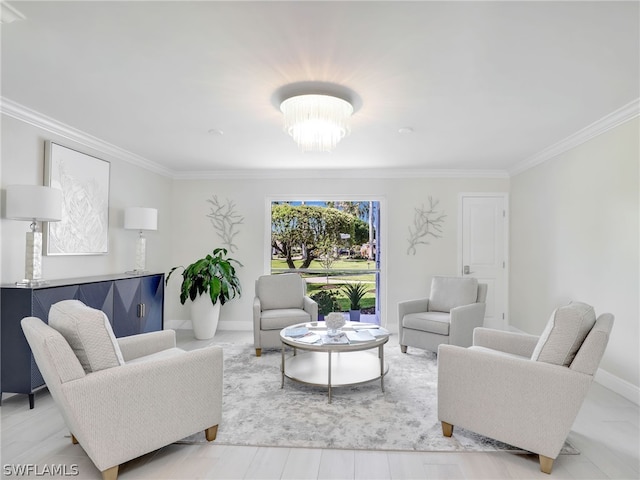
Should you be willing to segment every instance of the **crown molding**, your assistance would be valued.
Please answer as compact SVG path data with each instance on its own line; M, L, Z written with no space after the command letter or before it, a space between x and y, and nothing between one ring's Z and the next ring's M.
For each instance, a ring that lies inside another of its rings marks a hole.
M158 174L168 177L173 177L174 172L152 161L102 140L89 134L61 122L4 97L0 97L0 113L16 119L92 149L103 153Z
M640 98L633 101L563 140L520 162L508 170L448 169L348 169L320 170L306 169L198 171L178 172L162 166L155 162L123 149L6 98L0 96L0 114L6 115L82 145L158 174L177 180L189 180L204 179L213 180L236 179L279 179L312 178L335 179L343 178L382 179L423 178L488 178L497 179L510 178L553 158L587 141L640 115Z
M571 135L565 139L544 149L540 152L518 163L512 168L508 172L510 176L515 176L531 168L555 157L586 142L591 139L632 119L640 116L640 98L625 105L617 110Z
M357 169L333 169L327 170L305 169L290 169L266 170L238 170L216 171L196 171L176 173L172 177L177 180L204 180L279 179L305 179L309 178L318 179L386 179L427 178L509 178L508 172L501 170L443 170L417 169L371 169L367 170Z

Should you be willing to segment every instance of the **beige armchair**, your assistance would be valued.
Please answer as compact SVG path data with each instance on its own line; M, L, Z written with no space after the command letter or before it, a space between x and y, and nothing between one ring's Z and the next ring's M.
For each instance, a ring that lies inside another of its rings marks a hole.
M440 344L452 344L466 347L472 344L473 332L474 328L483 326L486 305L487 285L478 282L476 278L468 277L463 278L459 277L434 276L432 280L431 289L429 298L406 301L398 303L399 339L401 351L405 354L409 346L436 352Z
M510 332L480 328L475 329L473 347L466 348L450 345L440 345L438 353L438 415L445 436L452 436L454 425L503 442L539 455L541 472L549 473L565 441L592 382L608 341L614 317L608 313L600 315L596 321L594 313L582 304L571 304L555 311L541 337Z
M296 272L276 275L265 275L258 278L255 285L256 292L253 305L254 341L256 356L261 356L262 348L276 348L281 346L279 333L284 328L299 323L317 321L318 315L318 306L316 302L306 295L306 281Z
M72 435L72 443L79 443L106 480L117 479L119 465L200 431L204 431L208 441L214 440L221 420L223 359L221 348L215 346L187 352L176 348L174 331L168 330L115 339L107 318L103 312L89 308L77 300L69 300L52 305L48 319L55 328L34 317L22 318L21 325L46 384Z

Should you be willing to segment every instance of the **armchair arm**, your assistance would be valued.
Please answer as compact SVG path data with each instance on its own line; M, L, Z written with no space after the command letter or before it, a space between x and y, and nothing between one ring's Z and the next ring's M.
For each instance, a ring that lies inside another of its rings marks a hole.
M260 328L261 306L261 302L259 297L255 296L254 298L252 310L253 312L253 326L254 342L254 346L258 347L260 344Z
M398 309L399 317L401 318L408 314L424 312L428 311L429 302L429 298L420 298L422 299L417 299L400 302L398 304Z
M551 458L556 458L564 443L591 383L590 376L556 365L494 354L486 351L469 349L451 345L440 345L438 351L438 416L440 420Z
M303 310L310 314L312 322L318 322L318 305L316 301L312 299L308 296L303 296Z
M508 353L530 358L534 350L539 338L538 336L520 333L497 330L486 328L476 328L474 331L473 346L480 346Z
M475 328L483 325L486 306L486 303L474 303L472 304L452 308L450 312L450 334L449 343L452 344L467 347L473 345L473 332Z
M144 356L152 354L167 349L176 347L176 339L174 330L164 330L118 338L117 341L120 347L125 362Z
M402 334L402 321L404 316L408 314L424 312L428 311L429 302L429 298L420 298L422 299L417 299L400 302L398 304L398 317L399 333Z
M219 424L221 420L223 377L223 353L221 347L213 346L150 362L120 366L95 372L81 379L68 382L62 385L62 391L66 405L64 414L69 421L69 428L97 467L101 471L149 452L199 431Z

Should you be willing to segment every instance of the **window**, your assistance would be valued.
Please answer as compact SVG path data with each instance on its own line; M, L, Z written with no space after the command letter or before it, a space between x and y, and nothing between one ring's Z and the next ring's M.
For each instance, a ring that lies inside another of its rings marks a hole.
M380 241L380 202L376 200L288 200L274 200L270 200L270 252L269 271L273 274L288 272L298 272L307 280L307 293L319 303L319 315L323 316L333 311L341 311L352 320L380 324ZM352 309L352 301L359 308Z

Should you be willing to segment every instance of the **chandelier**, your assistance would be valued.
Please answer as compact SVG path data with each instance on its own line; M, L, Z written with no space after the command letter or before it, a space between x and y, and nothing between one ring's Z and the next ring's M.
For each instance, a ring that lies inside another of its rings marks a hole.
M280 108L284 115L284 129L295 141L303 152L314 151L330 151L334 149L339 141L350 133L349 120L354 110L352 104L345 100L334 96L322 94L306 94L289 97L282 101Z

